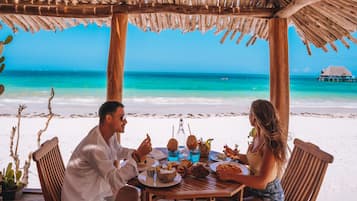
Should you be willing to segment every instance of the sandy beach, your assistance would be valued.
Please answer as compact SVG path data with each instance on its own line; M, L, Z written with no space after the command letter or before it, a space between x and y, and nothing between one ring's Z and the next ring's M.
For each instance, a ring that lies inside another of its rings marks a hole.
M335 158L333 164L329 166L318 199L319 201L340 200L351 200L357 192L356 175L354 168L357 157L354 153L357 153L357 132L356 128L357 120L354 116L316 115L309 113L305 115L297 114L291 116L290 123L289 144L292 148L292 139L297 138L315 143L322 149L332 154ZM210 138L214 138L212 145L214 150L220 151L225 144L231 145L238 144L242 152L245 152L247 145L247 137L248 133L251 128L248 122L248 118L246 114L233 115L213 114L209 115L183 115L185 123L189 123L192 131L197 137ZM167 142L171 135L172 124L177 128L180 115L137 115L131 114L128 118L128 123L126 128L126 132L122 135L122 144L128 147L135 148L141 141L148 132L151 135L153 146L158 147L166 146ZM42 142L55 136L59 137L61 151L63 159L66 164L74 148L88 132L93 127L97 124L98 120L94 117L55 117L50 124L48 131L42 136ZM36 150L36 134L39 129L43 127L46 120L45 118L32 116L23 118L21 126L20 146L21 164L29 151ZM11 116L2 116L0 119L0 156L1 166L4 166L10 160L9 156L9 137L11 127L15 125L17 121L15 117ZM33 162L30 169L30 179L28 187L33 188L40 187L37 175L36 167Z

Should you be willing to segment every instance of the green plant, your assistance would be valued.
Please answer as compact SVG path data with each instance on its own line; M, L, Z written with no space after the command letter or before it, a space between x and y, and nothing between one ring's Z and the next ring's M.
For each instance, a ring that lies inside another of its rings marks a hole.
M20 160L18 152L19 152L20 127L21 123L22 113L26 108L26 105L19 105L17 113L17 126L13 126L11 130L10 139L10 157L14 160L8 164L7 168L0 172L0 183L3 191L12 191L21 189L28 184L28 176L30 164L32 157L32 152L28 153L28 158L25 162L23 167L20 171ZM37 134L37 138L38 146L40 146L41 136L47 129L51 120L54 115L52 112L51 102L53 98L55 93L53 88L51 88L51 95L48 101L48 107L49 113L47 116L47 120L44 128L39 130Z
M1 56L5 45L9 44L13 39L13 38L10 34L4 41L0 41L0 54ZM5 62L4 64L5 58L6 57L2 56L0 58L0 73L2 73L5 68ZM5 90L5 88L3 84L0 84L0 96Z
M20 122L22 115L23 110L26 109L26 105L19 105L18 110L17 119L18 117L17 126L18 127L12 127L10 138L10 155L13 159L13 162L10 162L6 168L7 169L4 169L0 175L2 188L4 194L4 192L9 191L19 190L21 189L28 184L28 172L30 165L32 155L31 151L30 153L27 160L26 160L22 170L23 170L23 173L20 169L20 161L18 151L19 140L20 134ZM16 137L16 142L15 140Z
M4 174L3 176L1 172L0 171L0 176L2 181L3 189L6 190L12 190L21 188L25 185L21 182L22 171L20 170L14 170L12 167L13 164L10 162L7 167L5 171L5 169L3 170Z

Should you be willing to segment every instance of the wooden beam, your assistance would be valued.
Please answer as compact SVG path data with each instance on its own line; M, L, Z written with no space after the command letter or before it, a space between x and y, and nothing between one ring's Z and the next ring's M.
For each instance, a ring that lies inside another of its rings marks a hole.
M124 68L125 50L126 42L126 38L128 19L128 15L124 14L114 14L112 18L111 27L111 33L109 54L107 70L107 100L122 101L123 93L123 86Z
M38 4L24 3L16 4L2 0L0 0L0 14L13 14L30 15L45 16L58 17L81 18L91 18L110 17L111 15L116 13L131 14L160 13L167 13L207 15L222 15L247 16L261 18L271 18L277 10L276 8L233 8L227 7L225 8L213 6L194 6L170 4L156 4L128 5L124 4L120 5L97 5L79 4L75 6L74 5L54 4L44 4L36 3Z
M292 0L288 5L277 12L274 16L274 17L283 18L288 18L296 13L301 9L307 6L320 1L322 0Z
M276 108L278 112L280 118L281 126L287 134L289 126L289 99L290 94L289 79L288 49L287 19L278 18L274 18L269 20L269 37L270 59L270 99L272 103Z
M123 94L124 69L125 50L126 44L126 38L128 23L128 14L115 14L112 16L111 27L111 33L109 54L107 70L107 101L117 101L122 102ZM117 133L117 139L120 144L120 133Z

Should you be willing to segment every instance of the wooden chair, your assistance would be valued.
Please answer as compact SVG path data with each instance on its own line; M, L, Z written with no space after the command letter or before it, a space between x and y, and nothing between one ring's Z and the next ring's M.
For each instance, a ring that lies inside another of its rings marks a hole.
M43 143L37 151L33 153L33 159L36 163L39 177L43 194L46 201L61 201L61 193L65 172L65 168L60 151L58 145L58 138L54 136L54 138Z
M281 181L285 194L285 201L314 201L316 200L322 183L327 169L328 164L333 162L333 156L323 151L317 146L313 144L296 139L294 141L294 148L290 158L286 169Z

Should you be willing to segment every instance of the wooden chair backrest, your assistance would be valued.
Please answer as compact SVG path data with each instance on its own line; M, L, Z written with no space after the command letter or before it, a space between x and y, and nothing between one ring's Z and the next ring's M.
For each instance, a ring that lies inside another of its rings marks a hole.
M43 143L37 151L33 153L33 159L36 163L39 177L43 194L46 201L61 201L61 193L64 177L65 172L65 168L59 148L58 143L58 138L54 136L54 138Z
M294 148L290 158L286 169L281 181L285 194L285 201L314 201L316 200L322 183L327 169L328 164L333 162L333 156L323 151L317 146L311 143L305 142L296 138L294 141Z

